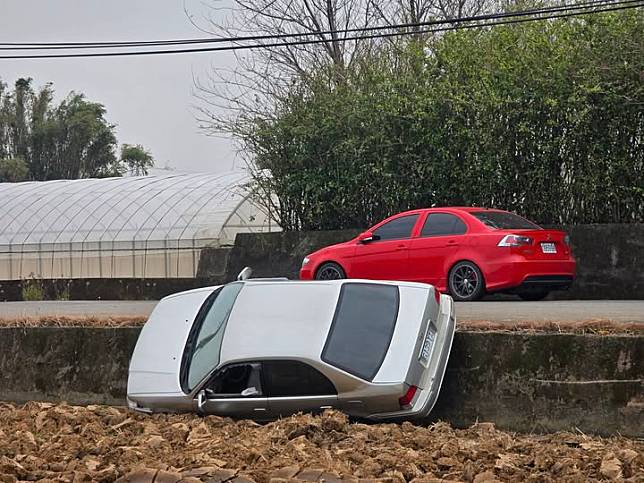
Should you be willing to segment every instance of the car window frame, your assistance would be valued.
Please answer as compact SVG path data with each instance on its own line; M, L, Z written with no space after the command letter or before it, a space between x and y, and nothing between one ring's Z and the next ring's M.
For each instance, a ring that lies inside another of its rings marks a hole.
M421 239L430 238L440 237L445 236L462 236L467 235L470 230L469 226L465 219L454 213L443 211L434 211L430 212L427 212L418 230L417 234L417 238ZM449 234L427 235L423 235L422 232L430 216L436 214L441 214L453 216L462 222L465 227L465 233L453 234L455 233Z
M411 239L415 237L418 231L418 225L419 221L422 217L422 213L414 212L397 215L386 219L368 230L374 235L374 239L370 243L378 243L392 241L407 240ZM410 233L408 237L399 238L395 238L381 239L376 233L377 230L381 228L387 224L406 217L416 217L415 221L411 228Z

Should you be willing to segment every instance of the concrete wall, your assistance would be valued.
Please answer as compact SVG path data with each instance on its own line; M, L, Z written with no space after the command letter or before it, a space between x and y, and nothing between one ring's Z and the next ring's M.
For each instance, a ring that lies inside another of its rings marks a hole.
M577 279L569 291L553 292L553 298L564 299L644 299L644 224L600 224L596 225L556 226L570 234L573 251L578 263ZM240 234L230 255L227 271L230 277L246 265L253 267L257 276L286 276L290 278L297 278L301 261L305 255L321 247L351 239L358 234L359 230L292 233L280 233L260 235L250 234Z
M204 249L200 258L196 278L164 279L87 279L44 281L48 298L55 298L60 291L57 287L68 286L70 299L155 299L182 290L234 280L244 265L253 267L255 276L262 277L285 276L293 279L298 277L300 265L304 256L319 248L354 238L360 230L339 231L238 234L234 247ZM568 292L553 292L553 298L566 299L644 299L644 224L612 224L608 225L583 225L558 227L570 233L574 253L578 263L578 278ZM21 300L21 281L0 282L0 300Z
M513 333L477 332L457 332L445 379L432 419L443 419L457 426L466 426L478 421L490 421L505 429L526 432L574 430L605 435L618 433L634 437L644 437L644 337L626 336L591 336L556 334L529 335ZM129 359L140 329L60 328L0 329L0 400L19 401L35 400L64 401L79 404L99 403L124 405Z

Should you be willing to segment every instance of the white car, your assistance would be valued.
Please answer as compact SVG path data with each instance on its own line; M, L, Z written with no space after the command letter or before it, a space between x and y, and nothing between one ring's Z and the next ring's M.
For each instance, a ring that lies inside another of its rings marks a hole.
M415 283L359 280L299 281L247 279L215 287L202 288L171 295L161 300L142 329L130 363L128 385L128 404L134 410L146 412L170 411L174 412L195 411L200 413L268 420L302 411L313 412L335 407L352 416L376 420L423 417L431 411L437 399L447 364L455 330L454 307L451 297L441 294L430 285Z

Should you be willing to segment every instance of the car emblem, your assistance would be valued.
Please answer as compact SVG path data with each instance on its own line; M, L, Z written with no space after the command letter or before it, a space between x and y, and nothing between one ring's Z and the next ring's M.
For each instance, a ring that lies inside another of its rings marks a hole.
M547 240L551 240L551 235L549 234L547 234Z

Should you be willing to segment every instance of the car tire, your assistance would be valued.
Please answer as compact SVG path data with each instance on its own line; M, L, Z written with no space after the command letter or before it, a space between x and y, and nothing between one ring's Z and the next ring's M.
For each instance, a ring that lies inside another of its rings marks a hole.
M485 284L482 272L477 265L469 261L461 261L452 267L448 276L448 285L450 293L453 299L457 301L472 301L477 300L482 297L485 291Z
M539 301L545 299L549 294L549 290L530 290L532 291L519 292L518 295L522 300L527 301Z
M320 266L316 272L315 277L316 280L329 280L344 279L346 278L346 274L342 267L338 264L334 262L326 262Z

